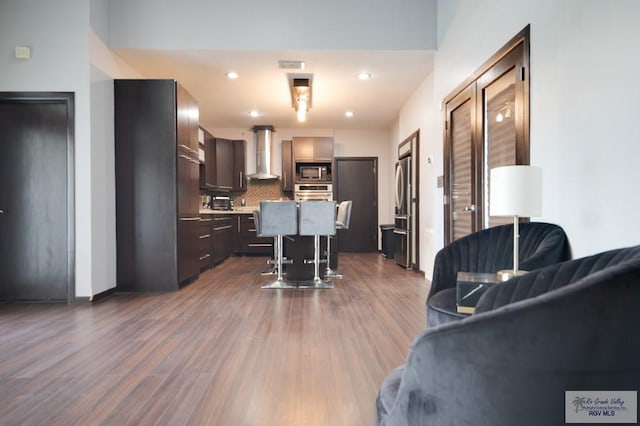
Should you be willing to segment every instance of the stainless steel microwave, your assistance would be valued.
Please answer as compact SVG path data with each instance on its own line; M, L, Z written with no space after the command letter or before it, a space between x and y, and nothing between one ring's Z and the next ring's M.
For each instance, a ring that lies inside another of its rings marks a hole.
M331 179L330 173L327 166L309 165L300 165L299 168L299 180L304 181L330 181Z

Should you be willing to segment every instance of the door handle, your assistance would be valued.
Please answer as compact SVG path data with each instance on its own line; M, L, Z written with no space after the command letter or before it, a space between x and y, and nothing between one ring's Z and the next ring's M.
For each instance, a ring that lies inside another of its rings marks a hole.
M473 205L467 206L466 205L463 209L464 212L475 212L477 210L476 206L472 204Z

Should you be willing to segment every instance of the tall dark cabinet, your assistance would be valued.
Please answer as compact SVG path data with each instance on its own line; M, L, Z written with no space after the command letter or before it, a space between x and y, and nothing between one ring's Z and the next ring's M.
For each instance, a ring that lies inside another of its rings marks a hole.
M174 80L114 80L115 109L116 209L117 257L117 288L129 291L164 291L177 290L182 283L199 274L199 171L198 148L198 106L192 96Z

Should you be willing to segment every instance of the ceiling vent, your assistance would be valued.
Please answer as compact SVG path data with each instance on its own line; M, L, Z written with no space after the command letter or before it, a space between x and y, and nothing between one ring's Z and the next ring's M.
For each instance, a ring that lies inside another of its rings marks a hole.
M279 63L279 67L280 69L291 70L302 70L305 68L305 64L303 61L293 60L281 60L277 63Z

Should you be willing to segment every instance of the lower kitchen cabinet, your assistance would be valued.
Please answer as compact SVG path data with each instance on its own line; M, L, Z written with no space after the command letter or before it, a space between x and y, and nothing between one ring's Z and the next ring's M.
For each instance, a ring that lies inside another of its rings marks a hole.
M193 277L198 275L199 271L198 258L198 247L196 243L200 228L197 216L196 218L180 218L178 226L178 278L179 282L183 282Z
M256 228L252 214L238 214L236 218L235 250L236 254L248 254L271 255L273 251L273 237L257 237Z
M230 214L212 214L212 236L211 255L213 264L217 264L223 261L231 255L233 247L234 217Z
M209 269L212 265L212 258L211 254L212 250L212 226L213 220L210 215L201 215L200 218L199 247L199 253L198 253L200 269L202 271Z

